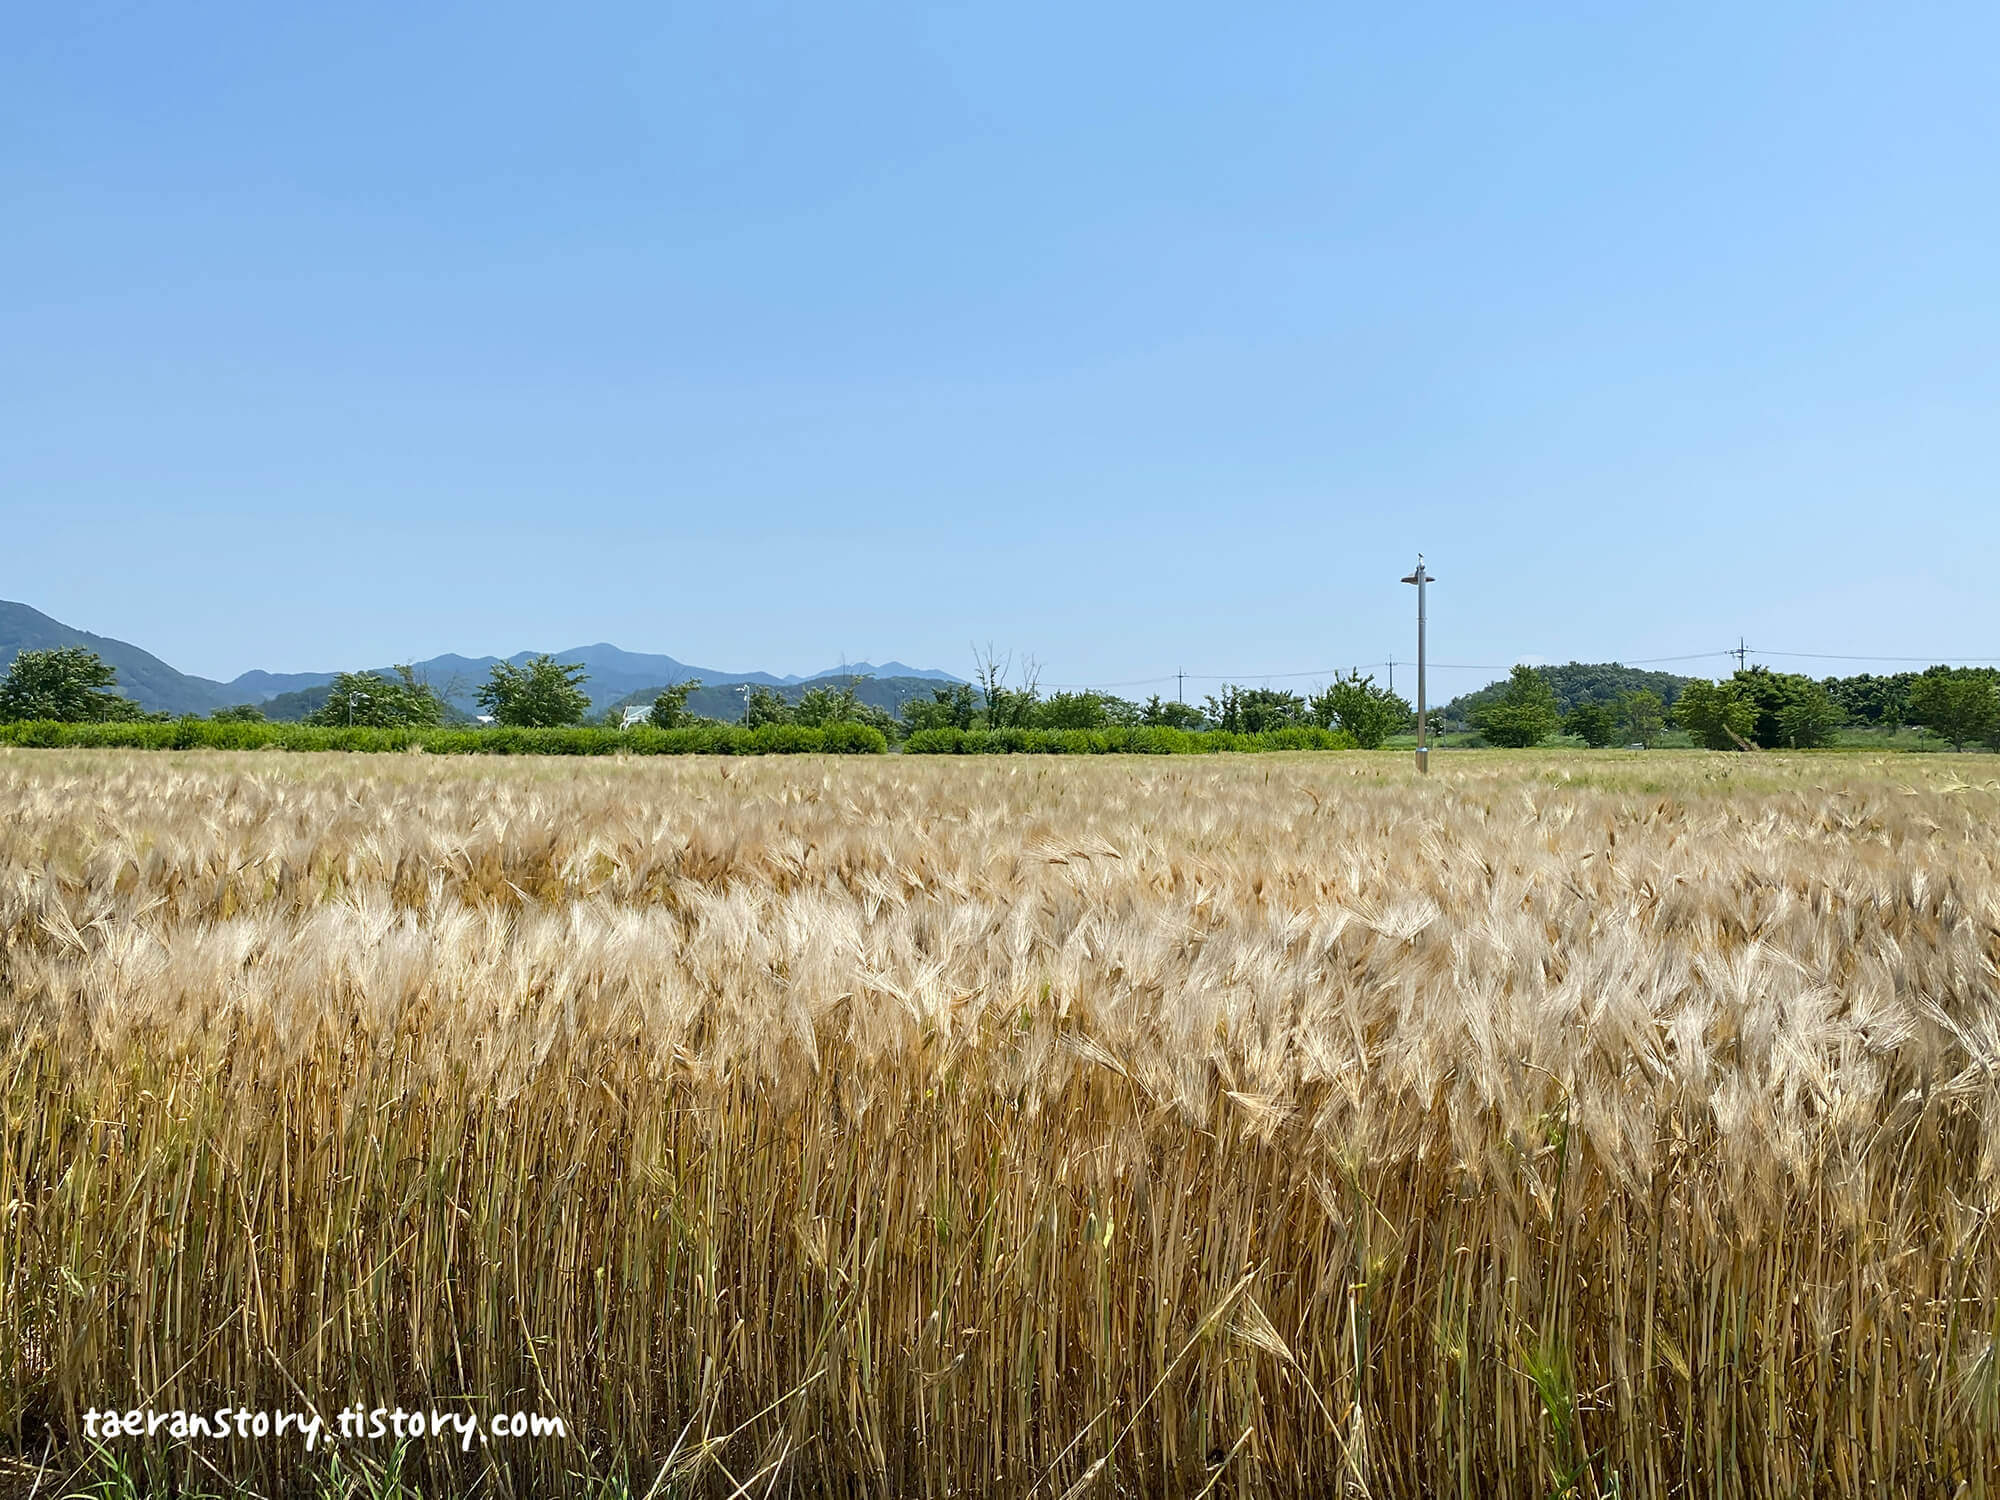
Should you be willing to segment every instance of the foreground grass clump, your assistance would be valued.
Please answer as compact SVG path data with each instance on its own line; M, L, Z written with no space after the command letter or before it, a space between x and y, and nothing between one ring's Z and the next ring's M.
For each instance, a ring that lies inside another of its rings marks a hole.
M342 1448L344 1473L398 1466L427 1493L896 1494L1993 1495L2000 1470L2000 864L2000 763L1974 757L1880 762L1694 756L1465 757L1419 782L1398 756L1201 760L457 761L0 752L0 1442L66 1473L85 1407L428 1405L561 1414L564 1443ZM113 1459L161 1486L307 1482L295 1449L126 1443Z

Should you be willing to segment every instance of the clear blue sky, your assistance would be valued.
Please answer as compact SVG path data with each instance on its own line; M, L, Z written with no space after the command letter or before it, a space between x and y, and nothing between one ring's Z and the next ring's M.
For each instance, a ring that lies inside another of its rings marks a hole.
M608 641L728 669L813 670L847 656L967 669L974 640L1038 656L1050 682L1295 672L1409 654L1413 591L1396 584L1421 547L1435 566L1433 653L1448 663L1658 657L1734 643L1826 652L2000 654L2000 9L1982 4L1585 6L766 5L69 4L13 8L0 58L0 592L209 676ZM1494 674L1442 672L1438 697Z

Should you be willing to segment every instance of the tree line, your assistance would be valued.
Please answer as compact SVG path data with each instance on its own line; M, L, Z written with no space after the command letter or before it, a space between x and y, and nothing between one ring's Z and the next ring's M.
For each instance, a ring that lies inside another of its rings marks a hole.
M1313 728L1344 731L1364 748L1375 748L1414 722L1410 704L1359 672L1345 674L1311 697L1276 689L1226 684L1199 707L1155 695L1142 703L1099 691L1061 691L1043 696L1033 663L1013 682L1008 661L988 655L980 660L978 683L944 683L895 715L859 699L852 683L815 685L794 699L765 685L746 689L741 726L786 725L807 728L853 723L875 728L893 741L929 729L1090 731L1123 728L1156 728L1250 734ZM21 652L0 687L0 720L72 723L165 720L115 692L115 671L85 647ZM389 671L336 674L321 703L300 722L325 728L422 729L464 719L435 687L404 664ZM590 710L586 668L542 654L521 663L495 663L475 697L493 723L509 728L555 728L585 724ZM642 721L663 730L727 723L688 712L688 700L702 685L699 678L660 688ZM246 703L217 710L208 717L215 722L262 722L262 709ZM601 721L616 728L626 716L614 706Z
M936 730L1016 730L1079 731L1143 728L1256 735L1291 729L1340 730L1363 748L1378 748L1390 735L1409 729L1415 720L1410 704L1359 671L1338 676L1321 691L1309 697L1285 690L1225 683L1199 706L1153 694L1143 702L1096 690L1059 690L1043 696L1037 666L1030 660L1014 683L1009 661L988 652L978 660L974 682L935 687L931 700L905 704L902 728L908 733Z
M1655 743L1671 724L1709 749L1811 749L1829 744L1842 727L1920 727L1960 749L1979 742L2000 745L2000 672L1992 668L1935 666L1920 672L1821 679L1751 666L1720 682L1668 677L1669 696L1651 687L1616 687L1664 675L1572 663L1562 668L1516 666L1508 678L1463 700L1466 721L1488 744L1526 749L1565 733L1590 746ZM1033 661L1015 677L1009 661L989 651L979 659L975 682L942 684L895 715L858 699L852 684L814 686L794 699L765 686L746 691L742 727L864 725L895 741L926 731L1098 731L1143 728L1253 736L1291 729L1338 730L1371 750L1414 724L1410 703L1359 671L1343 674L1314 694L1226 683L1198 706L1154 695L1142 702L1091 689L1042 693ZM0 721L88 723L165 720L116 692L116 671L85 647L20 652L0 684ZM339 673L305 724L324 728L432 729L464 717L404 664L391 672ZM495 663L475 697L493 723L507 728L558 728L585 724L590 708L585 667L541 654L521 663ZM689 713L688 700L702 683L694 679L660 689L644 719L659 729L697 728L726 722ZM216 710L217 722L261 722L263 710L248 704ZM614 707L602 721L617 728L624 715Z
M1958 749L1980 741L2000 748L2000 669L1939 666L1889 677L1813 678L1752 665L1719 682L1685 679L1671 706L1650 689L1631 690L1611 699L1584 698L1564 712L1546 668L1516 666L1497 691L1469 711L1468 722L1491 745L1530 748L1564 732L1595 748L1621 742L1651 745L1670 723L1686 732L1695 744L1711 749L1811 749L1830 745L1843 727L1922 728Z

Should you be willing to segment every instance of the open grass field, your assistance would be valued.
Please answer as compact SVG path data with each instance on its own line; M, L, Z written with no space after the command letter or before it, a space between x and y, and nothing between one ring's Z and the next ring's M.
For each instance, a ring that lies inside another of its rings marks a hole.
M0 1442L64 1494L87 1409L425 1407L560 1414L567 1438L485 1443L351 1441L307 1459L294 1441L112 1441L93 1472L211 1492L765 1495L1994 1496L2000 1485L2000 760L1976 756L1450 755L1422 782L1401 754L1110 759L464 760L5 750L0 773Z

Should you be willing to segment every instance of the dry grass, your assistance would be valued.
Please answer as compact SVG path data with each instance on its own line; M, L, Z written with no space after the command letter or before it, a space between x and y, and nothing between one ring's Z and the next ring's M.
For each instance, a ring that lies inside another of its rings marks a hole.
M1485 1495L1993 1494L2000 1486L2000 859L1994 760L1465 755L1420 784L1394 756L1229 761L489 764L0 751L0 1428L33 1453L93 1404L463 1403L562 1413L580 1441L483 1450L449 1484L548 1493L623 1470L666 1493ZM268 1444L227 1454L241 1478L289 1478Z

